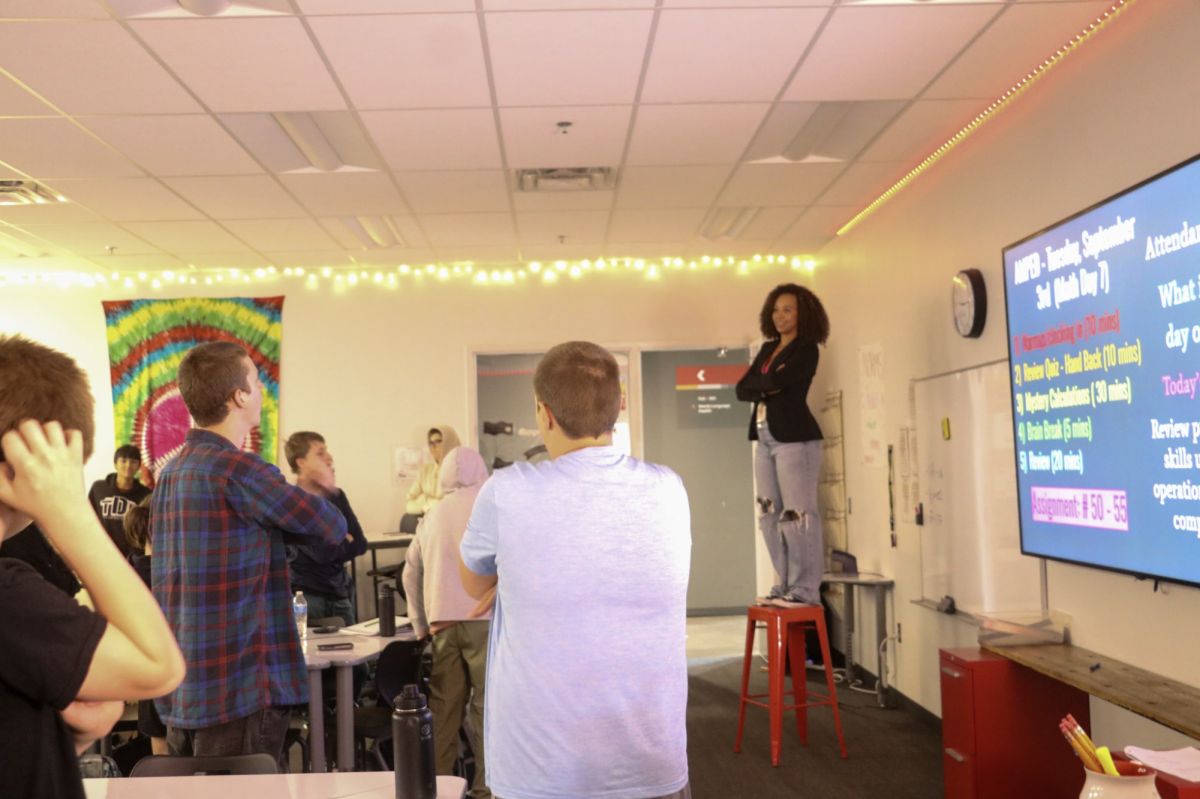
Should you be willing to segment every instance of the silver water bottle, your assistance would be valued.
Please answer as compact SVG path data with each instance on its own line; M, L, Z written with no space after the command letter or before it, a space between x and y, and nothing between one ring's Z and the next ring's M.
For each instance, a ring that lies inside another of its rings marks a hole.
M426 699L416 684L407 684L394 701L394 711L392 719L395 790L396 799L436 799L437 793L432 714L427 705Z

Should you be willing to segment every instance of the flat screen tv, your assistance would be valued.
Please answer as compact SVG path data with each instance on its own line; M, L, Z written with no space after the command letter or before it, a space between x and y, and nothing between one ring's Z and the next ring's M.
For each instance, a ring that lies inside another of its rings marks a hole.
M1004 249L1003 256L1022 551L1026 554L1179 583L1200 585L1200 160L1198 156Z

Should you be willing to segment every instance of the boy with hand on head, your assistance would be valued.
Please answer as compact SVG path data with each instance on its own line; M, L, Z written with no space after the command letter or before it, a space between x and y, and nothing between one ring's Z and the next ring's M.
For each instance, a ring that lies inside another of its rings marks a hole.
M570 342L553 347L537 365L533 385L539 431L551 460L536 464L518 463L495 471L479 492L460 549L460 576L467 592L479 599L495 588L495 606L488 647L484 737L488 756L488 787L501 799L689 799L685 716L688 690L686 660L686 595L690 564L690 509L682 481L672 470L627 456L612 446L612 432L621 408L619 365L606 349L587 342Z
M96 480L88 494L89 500L113 542L125 557L130 556L131 548L124 533L123 520L126 512L150 494L152 490L141 483L137 478L141 463L141 452L135 445L127 444L118 448L114 455L114 471L103 480Z
M123 711L123 700L154 697L173 689L183 678L184 663L167 624L149 592L106 535L83 492L83 462L93 451L93 403L85 375L69 357L18 336L0 336L0 538L12 536L35 520L85 585L97 609L95 613L51 586L24 563L0 557L0 720L0 784L8 796L84 797L77 758L95 739L107 733Z

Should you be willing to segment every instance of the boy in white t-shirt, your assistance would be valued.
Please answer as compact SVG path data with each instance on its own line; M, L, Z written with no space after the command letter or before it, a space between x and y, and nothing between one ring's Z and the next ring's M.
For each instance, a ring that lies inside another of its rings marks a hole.
M539 363L533 382L539 428L551 460L535 465L520 463L496 471L479 494L460 549L463 584L477 598L495 587L495 606L488 651L485 729L490 788L499 799L642 799L689 796L686 749L686 596L691 548L689 503L681 480L671 470L628 457L612 447L612 431L620 409L621 393L618 365L607 349L585 342L570 342L553 347Z

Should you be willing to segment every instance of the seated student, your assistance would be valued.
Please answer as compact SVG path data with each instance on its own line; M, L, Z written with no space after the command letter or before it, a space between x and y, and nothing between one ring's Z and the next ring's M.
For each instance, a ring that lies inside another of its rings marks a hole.
M400 532L415 532L417 523L442 497L438 475L440 465L445 456L459 446L459 438L455 430L447 425L440 428L431 428L427 434L427 443L433 460L422 467L408 494L406 502L406 512L400 523Z
M130 551L128 560L145 584L147 589L151 589L151 567L152 545L149 522L151 497L149 493L139 503L128 510L123 519L124 531ZM138 702L138 732L150 739L152 754L159 755L167 755L166 727L159 716L152 699L143 699Z
M407 551L403 579L408 601L408 613L419 639L432 634L433 663L430 682L437 773L450 775L458 752L459 732L468 709L475 736L474 749L476 769L474 784L469 794L472 799L488 799L492 796L485 783L483 734L483 718L487 656L492 596L480 602L466 593L459 574L458 550L478 494L488 476L482 456L472 449L460 446L443 458L439 474L442 501L432 508Z
M88 498L110 537L125 558L130 552L123 524L125 513L151 493L151 489L141 483L137 478L141 463L141 452L136 446L126 444L117 449L114 456L115 471L93 484L88 494Z
M123 700L154 697L174 688L183 678L185 662L154 599L105 533L83 492L83 462L91 453L94 434L93 405L85 374L69 357L16 335L0 337L0 539L21 531L33 519L80 577L97 609L95 613L48 584L28 564L0 557L0 729L0 787L6 797L85 797L76 756L109 730L123 711Z
M349 626L356 623L356 588L345 565L368 551L368 542L343 490L337 487L332 457L322 436L316 432L303 431L292 434L285 445L285 456L292 471L298 476L297 486L326 499L338 509L346 520L347 537L338 544L317 543L287 546L291 591L304 591L310 620L338 616Z

